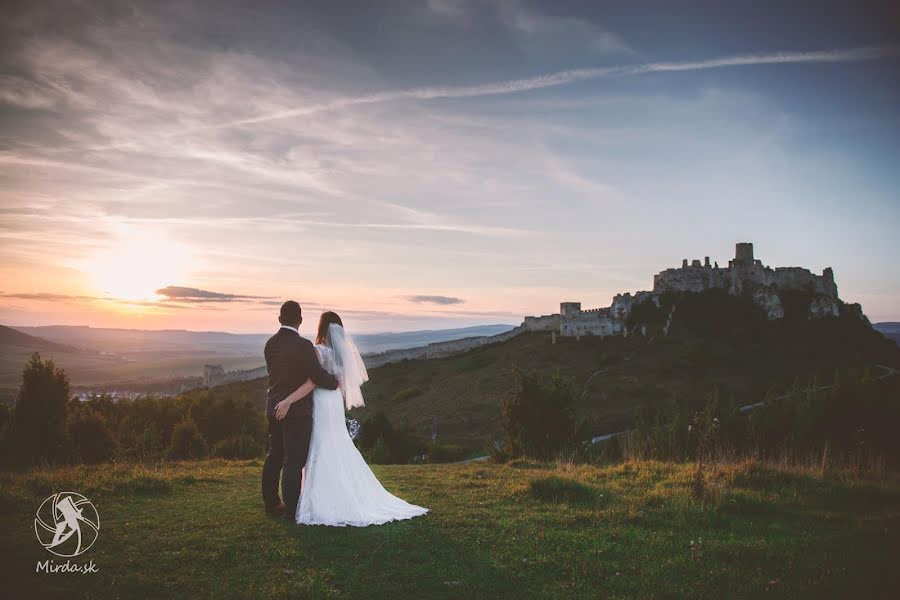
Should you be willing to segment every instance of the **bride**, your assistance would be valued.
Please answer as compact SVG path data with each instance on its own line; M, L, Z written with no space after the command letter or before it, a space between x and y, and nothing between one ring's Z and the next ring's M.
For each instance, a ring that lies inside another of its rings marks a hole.
M413 518L427 513L428 509L410 504L386 491L372 472L350 438L345 421L344 404L347 409L364 406L360 386L369 379L358 349L345 331L340 316L331 311L321 314L315 345L322 366L339 380L339 390L316 388L313 397L313 425L308 456L302 480L301 495L296 514L297 524L360 527ZM312 381L307 381L284 401L286 406L280 409L286 412L291 403L307 395L315 385Z

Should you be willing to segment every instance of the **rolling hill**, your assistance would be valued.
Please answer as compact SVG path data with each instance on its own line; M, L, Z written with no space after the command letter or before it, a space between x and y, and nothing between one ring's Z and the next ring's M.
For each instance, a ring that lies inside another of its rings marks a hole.
M710 294L681 299L669 335L597 337L561 338L554 345L548 333L525 333L510 340L443 359L405 361L369 370L370 380L363 389L367 406L353 411L359 419L383 409L394 426L407 426L418 435L429 437L436 422L439 441L479 451L500 436L500 401L516 389L515 369L534 370L550 375L556 370L573 379L578 391L577 412L587 420L593 436L629 428L637 410L654 410L668 404L702 408L713 389L718 389L721 399L743 405L761 400L769 390L783 390L799 378L804 383L813 376L828 384L837 368L863 369L880 363L900 368L900 349L859 319L849 315L816 321L772 322L738 298ZM214 393L248 397L263 406L266 382L261 379L215 388Z
M42 338L27 334L21 331L6 326L0 325L0 347L7 348L21 348L31 352L55 352L76 353L80 351L76 348L68 345L58 343Z

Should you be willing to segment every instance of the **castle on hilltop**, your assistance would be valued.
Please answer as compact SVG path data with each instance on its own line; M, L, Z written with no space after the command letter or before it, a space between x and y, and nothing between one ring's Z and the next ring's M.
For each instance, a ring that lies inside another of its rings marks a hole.
M838 316L841 308L832 268L825 268L821 276L799 267L767 267L754 257L753 243L737 243L735 256L726 267L719 267L718 263L711 265L708 256L702 262L696 258L689 264L686 258L681 267L667 269L654 276L653 291L640 291L633 295L629 293L615 295L610 307L582 310L580 302L562 302L558 314L526 317L521 327L527 331L553 331L562 336L573 337L584 335L628 335L627 320L634 306L649 301L660 307L660 296L669 293L696 293L719 289L734 295L749 294L756 305L763 309L770 320L781 319L785 314L782 296L786 292L804 292L810 295L809 317L814 318Z
M420 347L386 351L364 356L367 369L402 361L442 358L491 344L507 341L525 332L548 332L567 337L648 334L645 324L632 324L629 329L629 317L636 306L650 302L657 308L669 308L661 331L667 335L674 315L675 305L663 300L667 295L722 290L733 295L746 295L764 310L770 321L785 317L784 295L800 291L799 298L809 302L807 313L810 318L836 317L848 309L860 319L866 320L858 304L846 305L839 300L832 269L827 267L821 275L815 275L807 269L795 267L769 268L754 258L752 243L737 243L734 259L723 269L716 263L711 265L708 257L703 260L683 261L680 268L666 269L655 276L653 291L617 294L609 307L583 310L580 302L562 302L558 314L525 317L521 325L499 335L474 337L435 343ZM214 379L222 375L217 372L209 375Z

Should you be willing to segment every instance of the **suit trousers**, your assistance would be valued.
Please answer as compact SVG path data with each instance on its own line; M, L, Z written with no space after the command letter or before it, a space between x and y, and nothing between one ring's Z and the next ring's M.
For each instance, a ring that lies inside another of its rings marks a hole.
M278 478L281 474L282 498L287 507L286 518L294 519L302 485L302 471L308 456L312 427L312 416L308 414L300 414L292 409L283 420L279 421L272 415L268 416L269 428L269 446L263 467L262 480L262 492L265 505L267 509L278 504Z

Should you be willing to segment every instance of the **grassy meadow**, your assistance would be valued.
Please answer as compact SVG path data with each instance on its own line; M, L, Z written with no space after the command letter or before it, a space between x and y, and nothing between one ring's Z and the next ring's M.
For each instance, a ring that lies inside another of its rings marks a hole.
M85 466L0 474L0 555L7 597L166 598L176 597L221 598L294 597L303 598L554 598L891 597L900 583L895 561L900 552L900 483L895 479L862 479L837 472L822 476L814 470L766 466L751 462L710 467L708 498L700 502L691 498L691 466L653 462L628 463L605 467L520 461L504 464L374 466L386 488L433 511L415 520L362 529L299 527L263 515L259 495L260 462L205 461L151 466L115 465ZM36 561L54 558L39 546L33 532L34 511L45 497L62 490L82 492L96 504L102 525L97 543L76 561L92 560L100 567L97 574L35 574Z

